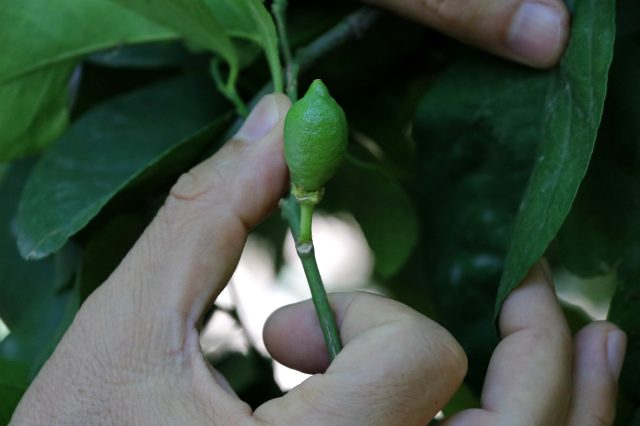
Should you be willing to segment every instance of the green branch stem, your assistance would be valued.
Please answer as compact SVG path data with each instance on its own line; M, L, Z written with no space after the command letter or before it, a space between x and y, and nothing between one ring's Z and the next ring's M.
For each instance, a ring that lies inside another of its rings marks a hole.
M314 204L310 202L299 202L300 210L300 230L299 243L302 244L308 243L312 243L312 219L314 208Z
M320 58L350 40L360 38L379 19L382 14L380 11L367 7L362 7L347 16L341 21L307 45L297 50L294 57L294 62L299 66L300 71L304 71Z
M296 250L302 264L311 291L312 299L319 321L327 350L332 361L342 349L341 341L334 314L329 303L328 299L317 264L313 243L311 239L305 243L301 243L301 211L298 201L291 195L280 202L281 214L290 227L293 237L296 243Z
M312 296L312 300L314 304L323 334L326 346L331 360L335 359L342 348L341 340L333 311L329 303L328 299L317 264L313 242L306 243L297 245L296 249L304 270L310 289Z
M381 15L381 12L367 7L361 7L346 17L340 22L328 30L306 46L298 49L293 57L293 62L298 66L295 77L297 82L297 72L303 72L313 65L316 61L340 46L349 40L361 37L370 28L375 24ZM257 92L249 102L249 106L252 108L266 95L273 92L274 88L272 82L268 82ZM239 118L229 128L221 140L228 140L238 131L244 120L243 118Z
M272 12L276 22L276 27L278 32L278 36L280 44L280 49L284 60L285 68L286 92L293 103L298 99L297 91L297 76L299 68L292 54L288 37L288 33L286 23L286 12L288 5L288 0L274 0L272 4Z
M363 7L350 14L333 27L306 46L299 49L292 55L286 28L286 18L287 0L273 0L272 11L275 19L285 64L286 92L293 103L298 99L298 74L308 68L320 58L348 41L360 37L382 16L380 11L367 7Z

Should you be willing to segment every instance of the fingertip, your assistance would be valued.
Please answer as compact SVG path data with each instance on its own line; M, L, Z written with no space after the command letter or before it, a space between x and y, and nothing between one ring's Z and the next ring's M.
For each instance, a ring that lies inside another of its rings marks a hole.
M607 354L609 369L615 380L617 383L621 372L625 357L627 342L627 336L622 330L614 329L607 333Z
M627 338L626 334L616 325L607 321L596 321L582 328L574 337L576 356L581 358L578 361L596 365L601 369L607 368L613 381L617 382L623 365L626 351Z
M626 335L614 324L604 321L596 321L582 328L576 335L574 341L574 377L572 402L569 414L568 425L577 425L588 424L594 418L600 419L602 424L612 424L615 414L615 402L617 391L617 381L623 363L626 344Z
M539 328L547 327L562 331L569 337L569 329L556 295L551 270L546 259L542 259L531 267L527 275L505 300L502 307L499 318L499 326L503 337L523 329L532 327Z
M507 35L507 45L513 59L537 68L549 68L558 62L567 44L569 32L569 13L564 3L553 0L528 0L522 2L516 9L513 15Z
M240 140L250 143L254 143L259 141L265 137L278 123L282 121L291 105L289 98L282 94L274 93L263 97L255 106L252 110L249 115L233 138L233 139Z
M317 323L313 306L308 300L282 307L272 313L267 320L263 329L263 338L267 351L277 361L286 366L308 374L314 374L324 372L329 364L329 357L323 339L322 333Z

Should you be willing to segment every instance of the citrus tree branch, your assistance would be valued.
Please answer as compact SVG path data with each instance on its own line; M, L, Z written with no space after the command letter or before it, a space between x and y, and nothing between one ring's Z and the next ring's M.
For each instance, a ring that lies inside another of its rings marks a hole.
M286 91L292 102L297 101L297 77L299 68L296 61L293 57L288 38L288 34L286 24L286 12L288 4L288 0L274 0L272 4L272 12L276 22L281 53L284 59L285 67Z

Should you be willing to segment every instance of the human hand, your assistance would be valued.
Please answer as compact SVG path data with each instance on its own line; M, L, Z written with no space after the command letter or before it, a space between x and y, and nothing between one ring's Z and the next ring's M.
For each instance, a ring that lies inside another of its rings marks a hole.
M237 135L211 158L181 177L153 221L109 279L86 300L58 347L25 394L12 419L14 425L103 424L131 424L142 425L175 424L257 425L264 424L302 425L325 424L416 424L434 415L459 386L466 372L466 359L458 344L444 329L408 307L381 297L363 294L339 294L332 298L345 347L324 374L314 376L283 397L268 402L254 411L234 394L222 376L211 368L200 350L198 322L228 281L238 261L248 232L273 209L286 189L287 173L282 151L283 119L291 104L282 94L265 97L256 107ZM307 371L322 371L329 365L312 305L299 305L274 316L264 335L276 358ZM292 314L304 317L293 327L289 323Z
M548 264L543 260L533 267L521 285L510 294L503 305L499 322L502 339L492 355L481 397L482 409L465 410L444 422L445 426L522 425L541 425L596 426L613 425L618 378L622 366L626 345L626 335L613 324L601 321L588 324L573 338L556 297Z
M545 68L555 65L561 56L567 43L569 28L569 15L564 1L560 0L362 0L368 3L390 9L409 18L426 24L465 43L471 44L504 57L538 68Z
M200 350L197 325L201 317L225 285L237 263L248 230L258 223L274 206L286 187L286 168L282 159L282 124L290 102L280 94L263 98L234 140L178 181L156 218L110 278L86 301L67 333L22 400L13 418L14 425L63 424L304 424L399 425L424 424L440 410L459 386L466 371L466 358L455 340L440 326L400 303L369 294L338 294L331 297L345 348L330 365L312 305L308 302L283 308L272 315L265 328L265 343L277 361L315 375L283 397L265 403L254 411L237 397L220 374L211 369ZM505 302L500 325L505 337L494 353L483 394L483 409L463 412L447 421L452 425L477 424L554 424L588 425L600 417L606 425L613 415L616 378L622 362L625 338L612 324L599 323L588 326L576 337L574 374L571 359L574 347L555 297L539 266Z

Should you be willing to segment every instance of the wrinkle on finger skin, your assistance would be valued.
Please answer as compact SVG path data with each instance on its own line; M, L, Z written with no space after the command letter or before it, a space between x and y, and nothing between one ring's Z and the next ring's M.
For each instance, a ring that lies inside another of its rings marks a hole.
M422 424L440 410L461 383L466 371L466 357L461 348L449 333L437 324L406 306L386 298L365 293L332 295L330 299L339 320L344 348L324 373L316 375L282 398L264 404L254 414L260 418L281 420L281 424L302 424L405 425ZM315 315L309 301L282 309L269 320L265 343L274 357L293 366L306 365L305 357L311 354L305 349L316 344L309 340L322 338L320 334L298 329L293 337L289 335L287 323L304 324L300 317L304 315ZM319 409L314 411L297 409L298 394L302 399L312 395L313 405ZM342 416L329 419L322 417L331 411ZM350 422L343 419L356 419Z

